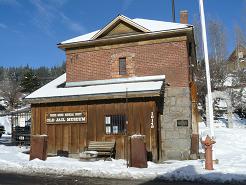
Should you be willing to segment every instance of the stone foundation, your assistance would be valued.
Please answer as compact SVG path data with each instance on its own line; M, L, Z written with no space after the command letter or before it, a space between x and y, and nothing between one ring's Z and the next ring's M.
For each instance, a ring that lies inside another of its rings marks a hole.
M190 91L189 87L167 87L165 90L163 115L160 119L161 125L161 151L160 155L161 160L186 160L190 158L191 143L192 127L191 115L192 113L191 108L191 104ZM188 120L188 126L177 126L177 120Z

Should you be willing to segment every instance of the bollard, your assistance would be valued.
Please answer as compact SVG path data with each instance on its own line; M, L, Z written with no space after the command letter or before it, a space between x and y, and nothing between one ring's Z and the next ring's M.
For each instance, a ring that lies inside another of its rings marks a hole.
M213 140L207 135L206 139L204 140L206 141L202 141L202 143L205 147L205 169L208 170L213 170L213 165L212 150L212 145L215 143L217 143Z
M130 136L130 145L129 150L130 148L129 155L129 167L146 168L148 167L147 160L147 153L146 149L145 136L143 135L134 135Z
M32 135L31 140L30 158L30 160L32 160L36 158L40 159L41 160L46 160L47 158L47 142L48 136L46 135Z

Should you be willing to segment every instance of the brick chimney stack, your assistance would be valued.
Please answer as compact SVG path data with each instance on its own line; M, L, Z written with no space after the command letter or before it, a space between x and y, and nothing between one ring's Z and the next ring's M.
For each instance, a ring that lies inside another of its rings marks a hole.
M180 23L184 24L188 24L188 11L187 10L183 10L181 11L180 12Z

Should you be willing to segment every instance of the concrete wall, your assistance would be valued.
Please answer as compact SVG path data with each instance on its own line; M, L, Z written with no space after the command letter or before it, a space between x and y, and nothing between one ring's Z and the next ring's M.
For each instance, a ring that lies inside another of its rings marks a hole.
M191 141L192 128L191 113L191 106L190 89L187 87L168 87L165 89L164 102L165 100L164 106L163 115L161 119L161 160L171 160L169 159L184 160L189 159L190 155ZM188 126L177 126L177 120L188 120Z

